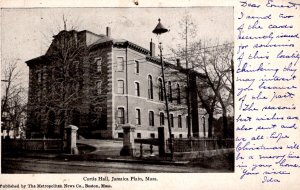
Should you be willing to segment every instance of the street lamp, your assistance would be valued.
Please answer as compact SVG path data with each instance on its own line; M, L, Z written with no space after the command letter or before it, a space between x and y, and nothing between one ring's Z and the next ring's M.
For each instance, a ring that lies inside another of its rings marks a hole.
M160 51L160 56L161 66L162 74L163 90L165 98L165 103L167 115L168 124L169 136L170 137L169 146L171 152L172 160L173 158L173 147L172 132L170 122L170 117L169 112L168 101L166 91L165 83L164 68L164 64L162 54L162 44L163 43L159 42L159 46L158 47ZM152 32L156 34L157 34L159 41L159 36L164 33L168 32L169 30L162 25L160 21L161 21L160 17L158 20L159 22L155 28Z

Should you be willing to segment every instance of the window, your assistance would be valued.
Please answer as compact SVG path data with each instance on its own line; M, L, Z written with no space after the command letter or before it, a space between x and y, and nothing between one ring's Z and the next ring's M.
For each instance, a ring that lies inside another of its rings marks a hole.
M122 80L118 80L117 83L117 93L120 94L124 94L124 81Z
M118 138L123 138L124 134L123 136L123 133L118 133Z
M135 73L138 74L139 72L139 61L135 61Z
M141 138L141 133L137 133L137 138Z
M155 138L155 134L154 133L150 133L150 138Z
M136 125L141 125L141 118L140 109L136 109Z
M159 83L159 99L160 101L164 101L163 85L163 82L161 78L158 79Z
M125 117L124 112L124 108L118 108L117 117L117 123L120 124L125 124L125 120L124 115Z
M181 115L178 115L178 128L182 128L182 119Z
M179 138L182 138L184 136L181 134L179 134Z
M168 97L170 102L172 102L172 88L171 81L169 81L168 84Z
M165 122L164 112L163 114L161 111L160 116L160 126L164 126Z
M117 57L117 71L124 71L124 58L122 57Z
M136 96L140 96L140 86L138 82L135 82L135 94Z
M179 84L177 84L177 104L181 104L181 99L180 88Z
M97 93L99 96L102 92L101 87L102 85L102 81L98 81L96 83Z
M174 118L173 114L170 114L170 123L171 127L174 127Z
M153 99L153 86L152 77L150 74L148 77L148 97L149 99Z
M96 61L96 66L97 72L101 72L102 70L102 58L97 58Z
M149 124L150 126L154 126L154 112L153 111L149 111Z

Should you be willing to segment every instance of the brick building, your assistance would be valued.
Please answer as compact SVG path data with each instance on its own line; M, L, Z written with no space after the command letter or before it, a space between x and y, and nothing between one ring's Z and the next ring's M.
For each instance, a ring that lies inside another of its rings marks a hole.
M100 35L87 31L62 31L54 37L53 41L45 55L30 60L26 62L29 68L29 91L27 137L40 137L44 135L50 138L60 137L64 125L73 124L79 127L79 134L86 136L92 136L96 138L122 138L122 124L130 123L136 126L136 138L143 138L157 137L157 126L167 126L167 119L165 111L164 97L162 93L162 85L160 61L155 55L155 44L150 41L150 51L126 40L111 38L111 28L107 28L106 35ZM166 85L170 107L170 117L172 129L175 138L187 137L187 111L184 80L178 80L178 76L185 77L185 70L180 64L174 65L166 63L170 73L175 72L177 74L169 74L166 78ZM204 109L198 108L197 99L197 74L190 74L192 91L191 92L192 132L194 136L203 136L207 131L207 123Z

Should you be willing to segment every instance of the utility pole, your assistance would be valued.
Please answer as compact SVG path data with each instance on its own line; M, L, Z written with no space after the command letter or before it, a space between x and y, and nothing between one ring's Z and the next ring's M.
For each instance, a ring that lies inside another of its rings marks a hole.
M188 67L188 49L187 51L188 45L188 37L187 39L188 33L188 21L186 18L185 23L185 38L186 44L185 50L186 66L186 79L187 85L186 94L187 108L188 108L187 110L188 114L187 112L188 119L187 123L188 127L188 138L191 138L191 117L190 98L190 79L189 77L190 71Z
M165 104L167 115L168 124L169 136L170 136L169 140L169 146L171 153L171 159L173 159L173 146L172 131L170 123L170 119L168 103L167 95L165 85L164 67L163 57L162 52L162 43L160 42L159 41L160 58L162 74L163 90L165 98ZM160 19L158 19L159 22L153 31L154 34L160 35L166 32L168 32L168 28L167 30L160 22Z
M165 84L164 68L164 64L162 56L162 46L160 42L159 46L160 52L160 57L162 73L163 87L164 96L167 115L167 119L168 127L170 138L170 147L171 155L173 158L173 145L172 134L170 120L170 116L169 112L168 101Z

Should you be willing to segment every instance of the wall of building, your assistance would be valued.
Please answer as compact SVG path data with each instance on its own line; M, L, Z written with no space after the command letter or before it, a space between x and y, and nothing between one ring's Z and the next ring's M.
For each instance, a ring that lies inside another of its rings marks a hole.
M112 42L106 41L92 49L87 49L78 57L80 72L70 74L75 74L82 78L82 83L79 92L80 98L74 102L72 106L79 112L77 121L79 126L78 135L87 135L94 138L116 138L120 137L123 131L122 126L117 123L117 109L122 106L125 110L125 123L130 123L136 126L136 136L143 138L157 137L157 129L160 125L160 112L164 113L165 118L164 123L166 130L168 125L165 109L165 102L159 100L159 95L158 80L161 76L161 68L159 64L146 60L146 54L127 47L126 44L120 45L113 45ZM30 64L29 75L29 85L28 122L36 124L27 129L30 133L49 134L49 113L54 110L55 120L55 128L53 131L58 137L61 132L61 126L58 121L59 119L60 110L51 109L51 106L46 107L36 101L40 93L42 98L46 98L47 88L53 77L47 74L57 63L40 60L36 60L34 64ZM169 103L170 112L174 117L174 125L172 132L175 138L183 137L187 137L186 115L187 111L186 101L182 97L180 106L175 99ZM202 118L205 112L194 105L194 112L193 127L196 127L199 132L200 137L204 135L203 120L206 120L205 127L207 124L207 118ZM166 76L166 82L171 80L172 84L173 97L175 97L177 82L180 86L181 92L181 96L184 97L184 80L178 80L177 76L186 77L182 74L174 75L171 70ZM152 75L153 87L153 99L148 99L148 76ZM124 80L124 94L119 94L117 90L117 80ZM124 71L118 71L117 62L118 57L123 57L124 61ZM64 125L73 124L72 111L66 112L66 121ZM140 109L141 113L141 125L136 125L136 109ZM154 111L154 126L150 126L149 121L149 112ZM96 60L101 58L102 62L101 72L97 72ZM97 94L96 81L102 81L101 94ZM139 82L140 92L140 96L136 96L135 82ZM139 73L135 73L135 61L139 61ZM181 129L178 125L178 115L181 115L182 120ZM42 79L40 83L38 81L38 73L42 73ZM83 41L84 34L78 36L78 41ZM194 94L194 98L192 101L197 102L197 94ZM61 103L58 98L56 103ZM205 132L207 137L207 127L206 127ZM91 40L96 40L96 38L91 38ZM98 122L94 122L96 117Z
M108 79L111 68L111 57L112 53L111 44L105 44L103 47L92 50L86 49L88 48L83 49L75 60L70 60L70 62L74 61L78 61L78 70L74 72L69 71L69 75L72 75L80 81L80 87L77 95L69 106L67 111L65 113L65 121L63 125L74 124L74 115L72 109L76 110L76 124L79 128L78 134L93 136L97 138L105 137L106 138L111 138L112 136L111 128L107 130L110 125L107 125L107 122L112 123L112 119L107 110L107 105L111 104L111 80L109 83ZM61 133L60 115L61 109L58 109L61 103L61 97L49 97L49 90L59 93L60 87L53 85L56 77L51 74L52 69L62 67L62 63L57 62L54 60L46 60L44 56L43 59L37 59L29 63L29 88L28 111L28 137L42 137L45 133L47 137L59 137ZM55 120L52 131L53 135L49 134L49 112L54 112ZM102 59L102 72L97 73L95 61L98 57ZM97 94L96 82L100 80L102 81L102 94ZM100 118L102 122L94 123L95 118L91 118L91 116ZM70 84L66 84L62 87L67 91ZM82 33L77 39L82 42L82 37ZM100 112L95 112L95 109L100 110ZM38 78L40 74L41 79Z
M140 138L148 138L152 135L157 138L157 129L160 125L160 112L164 112L165 118L164 125L167 129L167 115L165 111L165 102L159 100L158 80L161 75L161 67L157 64L146 60L146 56L143 54L128 48L113 48L113 71L114 75L113 79L114 89L113 101L115 117L115 121L117 121L117 109L122 106L125 110L125 124L127 122L136 126L136 136L140 136ZM186 108L185 101L181 101L181 105L177 105L176 99L172 101L174 102L170 103L170 113L174 115L174 127L172 128L172 132L175 138L183 137L187 137L186 112ZM126 66L125 67L123 72L117 71L117 57L124 57L125 65L126 65L126 56L127 54L127 77L128 95L126 92ZM148 76L152 75L153 85L153 98L152 100L148 98ZM122 126L115 123L113 127L114 131L113 133L114 138L122 137ZM124 94L117 94L117 80L124 80ZM136 125L136 109L140 109L141 113L141 125ZM154 126L149 126L149 111L154 111ZM140 83L140 96L137 96L135 90L135 82ZM135 72L135 60L139 60L139 74ZM177 82L173 79L168 78L167 80L173 81L172 87L174 94ZM182 119L182 127L178 128L178 115L181 115ZM181 94L183 94L183 86L185 85L179 82L181 89ZM200 137L205 134L200 133ZM127 118L127 113L128 115L128 121ZM199 118L202 119L201 115Z
M97 58L102 60L102 65L101 72L96 72L93 78L91 74L86 78L90 78L90 84L86 86L86 91L90 94L94 97L88 100L92 106L98 105L101 109L101 118L107 122L102 123L94 127L89 129L95 138L112 138L112 125L113 121L112 114L112 60L112 44L104 44L89 54L89 59L96 63ZM94 92L98 89L95 89L97 80L102 82L101 89L101 95ZM90 64L89 68L95 71L97 66L96 64Z

